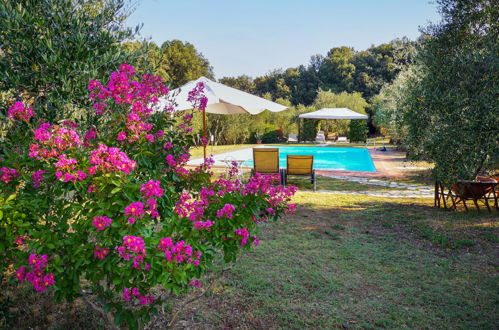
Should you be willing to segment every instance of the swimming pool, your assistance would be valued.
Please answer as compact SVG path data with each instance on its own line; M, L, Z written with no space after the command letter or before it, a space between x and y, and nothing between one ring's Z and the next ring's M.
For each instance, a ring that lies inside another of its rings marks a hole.
M367 148L351 148L329 147L305 147L283 146L279 147L280 168L286 168L286 157L288 154L293 155L314 155L314 169L335 170L360 171L374 172L376 169ZM242 166L253 166L252 153L249 160L244 162Z

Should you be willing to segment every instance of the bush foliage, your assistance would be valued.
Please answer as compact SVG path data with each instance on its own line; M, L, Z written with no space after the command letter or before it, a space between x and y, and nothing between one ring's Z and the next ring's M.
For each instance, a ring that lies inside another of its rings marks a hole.
M245 184L236 178L237 169L233 168L227 177L211 181L210 160L199 167L186 168L192 139L190 123L193 114L186 113L179 122L172 120L168 108L154 112L152 106L168 92L160 77L147 75L137 76L133 67L124 64L104 82L90 81L88 88L98 125L107 129L85 128L72 121L50 122L45 117L36 115L37 109L19 101L13 103L6 115L10 133L2 145L0 177L0 256L2 273L8 268L15 271L11 279L31 286L37 291L53 290L57 299L72 299L90 292L97 296L102 308L113 313L117 324L127 323L132 329L148 319L150 314L164 303L164 292L178 294L203 284L203 277L217 259L233 263L242 250L258 244L257 223L277 218L284 213L293 211L294 205L287 205L296 188L275 185L273 177L256 175ZM194 108L203 109L207 103L200 83L188 96Z

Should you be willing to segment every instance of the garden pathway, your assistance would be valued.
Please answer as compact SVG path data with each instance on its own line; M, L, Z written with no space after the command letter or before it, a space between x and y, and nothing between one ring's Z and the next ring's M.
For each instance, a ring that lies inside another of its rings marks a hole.
M391 190L369 191L334 191L334 193L355 195L359 195L381 197L403 198L404 197L434 197L434 188L430 186L405 183L368 178L347 176L331 175L324 175L330 178L370 185L392 188ZM319 192L332 192L330 191L325 191L319 190Z

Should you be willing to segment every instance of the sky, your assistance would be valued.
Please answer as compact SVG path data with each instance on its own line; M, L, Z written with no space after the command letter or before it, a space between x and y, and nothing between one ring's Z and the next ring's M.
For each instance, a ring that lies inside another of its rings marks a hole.
M274 69L293 67L308 63L312 55L319 54L326 55L328 50L334 47L347 46L360 50L404 36L414 40L419 36L419 27L439 20L436 5L432 0L181 0L138 0L135 10L127 20L126 25L133 26L144 23L139 36L153 41L160 45L165 41L176 39L192 43L209 61L213 67L216 78L246 74L253 77L264 75Z

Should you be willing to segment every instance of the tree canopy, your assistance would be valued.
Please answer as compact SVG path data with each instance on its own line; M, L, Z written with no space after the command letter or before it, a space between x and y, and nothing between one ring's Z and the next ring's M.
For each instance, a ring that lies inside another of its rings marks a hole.
M91 106L86 95L86 87L90 79L102 79L107 72L117 69L119 64L133 61L133 54L124 51L121 43L131 39L139 29L124 28L123 23L130 12L127 8L124 0L54 0L50 1L28 0L21 1L5 0L0 2L0 91L7 92L29 99L37 99L35 106L39 114L51 121L78 117L84 119L88 114L87 108Z
M188 42L183 42L179 40L165 41L160 47L153 42L130 42L125 45L130 51L141 50L143 55L139 57L138 69L142 72L151 72L162 77L166 81L170 83L172 87L176 88L192 80L197 79L202 76L206 76L207 78L214 79L213 69L206 58L196 49L194 45Z
M386 100L378 104L381 111L377 116L385 125L385 118L395 118L396 126L403 125L402 138L415 156L435 162L434 174L437 179L449 184L458 179L472 179L482 171L497 165L499 150L499 113L497 105L499 65L498 53L499 17L497 7L492 1L482 0L438 0L442 19L440 23L430 25L422 31L424 35L419 45L415 65L409 76L399 76L394 85L383 90L382 95ZM396 115L395 111L401 111L401 115Z

